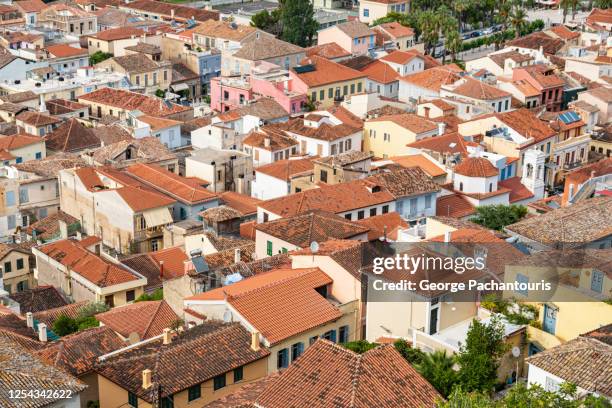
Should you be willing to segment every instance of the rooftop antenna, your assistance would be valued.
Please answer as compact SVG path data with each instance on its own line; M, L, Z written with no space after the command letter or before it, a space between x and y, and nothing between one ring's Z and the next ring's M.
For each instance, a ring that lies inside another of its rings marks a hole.
M318 252L320 248L319 244L315 241L312 241L310 245L310 249L312 253L312 260L314 263L314 257L317 252L318 254Z

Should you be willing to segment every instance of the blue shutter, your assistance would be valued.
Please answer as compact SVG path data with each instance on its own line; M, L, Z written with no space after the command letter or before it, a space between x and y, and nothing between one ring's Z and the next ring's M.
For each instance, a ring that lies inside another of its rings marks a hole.
M592 290L598 293L602 293L603 287L603 272L596 270L594 270L592 274L591 286L591 290Z
M304 349L304 345L301 341L299 344L298 342L298 356L301 356L303 353Z
M330 333L330 340L335 343L337 341L336 330L331 330Z

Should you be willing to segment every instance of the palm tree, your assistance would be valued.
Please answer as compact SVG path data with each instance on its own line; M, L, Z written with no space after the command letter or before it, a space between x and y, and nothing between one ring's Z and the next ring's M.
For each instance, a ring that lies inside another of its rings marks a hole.
M462 28L463 14L469 7L471 5L469 4L469 0L453 0L452 5L453 10L455 11L455 15L458 22L460 32Z
M415 366L418 372L426 379L445 397L449 395L453 386L457 380L457 373L453 368L455 361L452 356L447 355L446 350L443 351L439 350L429 354L425 354L421 362Z
M457 61L456 55L461 51L462 41L461 37L458 30L454 30L446 33L446 43L445 48L451 53L451 57L452 61Z
M559 6L563 8L563 24L565 24L567 16L568 10L570 7L570 1L572 0L560 0Z
M527 16L525 11L521 8L516 8L510 16L510 22L515 31L515 38L519 38L521 29L525 27L527 23Z

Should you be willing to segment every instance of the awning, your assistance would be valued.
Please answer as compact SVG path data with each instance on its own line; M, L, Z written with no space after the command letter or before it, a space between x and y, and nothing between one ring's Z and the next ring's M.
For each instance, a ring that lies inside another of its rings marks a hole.
M189 88L189 86L185 83L178 83L180 84L171 85L171 88L176 92L186 90L190 89Z
M147 210L143 213L146 223L147 227L152 227L156 226L169 224L173 222L172 216L168 208L159 208L155 209Z

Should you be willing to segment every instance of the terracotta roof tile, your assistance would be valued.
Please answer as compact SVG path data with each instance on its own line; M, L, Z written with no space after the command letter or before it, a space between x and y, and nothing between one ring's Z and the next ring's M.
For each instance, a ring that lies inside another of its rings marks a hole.
M168 106L161 99L125 90L105 87L83 95L79 96L79 102L91 102L111 106L129 111L134 110L139 110L148 115L159 117L163 117L190 110L191 108L172 103Z
M186 303L190 301L215 300L225 299L235 309L273 345L283 340L338 319L342 316L342 312L316 291L318 287L331 284L333 280L318 268L307 269L279 269L257 275L233 284L187 298Z
M57 58L73 57L82 56L88 56L88 50L86 49L73 47L66 44L58 44L56 45L50 45L46 47L47 51L53 56Z
M368 228L331 213L317 210L291 217L274 220L256 225L255 229L282 240L302 248L309 246L313 241L322 242L331 239L345 239L354 238L369 231Z
M22 112L17 115L15 119L30 125L38 127L39 126L53 125L61 122L61 120L55 117L50 116L39 112L29 111L25 111L27 112Z
M398 230L408 227L408 223L402 219L399 213L395 212L390 212L390 213L378 215L355 221L359 224L369 228L368 237L368 241L377 240L385 236L392 240L397 240Z
M208 20L219 20L219 12L175 4L166 3L150 0L138 0L125 4L121 3L123 7L162 15L169 19L173 11L175 20L183 20L194 19L198 22L205 22Z
M266 60L276 58L281 58L285 56L290 56L296 54L303 53L304 49L298 46L281 40L269 35L260 35L259 37L255 36L252 36L244 41L241 47L234 55L234 57L252 61Z
M191 205L205 202L217 199L217 195L202 187L203 184L209 184L206 181L192 177L183 177L158 166L149 164L136 164L128 167L126 170L129 174L148 185L180 201Z
M367 24L363 23L358 20L353 20L347 22L341 23L333 26L352 38L358 38L373 35L374 33L368 26Z
M262 202L260 207L281 217L286 217L312 210L322 210L332 212L336 214L360 208L368 207L394 201L393 195L384 189L377 192L371 192L364 184L361 180L349 182L330 186L321 184L320 188L308 190L303 192Z
M122 336L127 339L132 333L137 333L141 341L162 334L164 329L169 327L180 318L171 308L165 300L159 301L144 301L117 307L105 312L95 315L96 319Z
M319 56L312 56L306 62L306 64L313 65L315 70L303 73L296 73L296 76L310 88L326 85L338 82L342 82L357 79L365 78L366 74L353 69L334 62Z
M493 100L511 96L511 94L507 92L478 80L467 77L462 79L456 87L450 88L446 88L448 91L462 96L482 100Z
M442 85L452 84L461 78L457 73L442 67L436 67L402 77L399 79L405 81L417 86L437 92L439 92Z
M383 122L390 121L416 134L430 132L438 129L437 124L415 114L409 113L403 113L403 114L383 116L373 119L369 119L368 122Z
M398 164L403 167L407 168L418 167L431 177L437 177L445 175L446 171L438 165L434 164L432 161L422 154L415 154L417 155L395 156L388 159Z
M0 136L0 149L8 151L15 150L27 146L43 142L45 140L36 136L25 134L16 134L18 135L6 136Z
M526 187L521 183L521 177L515 176L498 182L499 186L510 190L509 198L509 202L513 203L534 197L534 194Z
M318 56L329 59L336 59L346 57L350 57L351 53L347 51L335 42L319 45L310 47L305 50L307 57Z
M362 72L366 74L370 80L383 84L387 84L398 81L399 76L400 76L398 72L394 70L391 66L383 62L376 60L360 70Z
M78 152L83 150L96 148L101 145L100 140L95 134L93 130L84 126L81 122L74 118L70 118L69 120L63 123L55 129L49 134L45 136L46 147L51 150L65 152Z
M91 36L94 38L105 41L112 41L124 39L141 36L144 32L144 30L139 28L133 27L120 27L118 28L114 28L101 31Z
M554 39L542 32L535 32L507 42L507 46L525 48L536 50L539 50L542 46L544 53L555 55L566 43L560 39Z
M414 30L410 27L404 26L397 22L391 22L387 23L384 23L372 28L375 30L378 28L382 28L385 32L389 34L395 38L410 37L415 35Z
M208 321L175 336L170 344L163 345L161 339L149 342L105 358L96 369L99 374L117 384L122 388L135 394L146 402L156 404L157 398L172 395L238 368L267 357L270 353L264 346L257 351L251 349L251 334L239 323L226 324L214 321ZM152 371L152 386L147 389L142 389L142 372L145 368Z
M392 344L383 345L359 355L339 345L325 340L319 340L301 356L300 360L278 375L270 378L261 386L249 390L232 394L205 407L209 408L232 407L251 407L282 408L296 406L306 406L314 408L325 408L334 406L350 408L367 407L394 408L407 408L433 406L442 399L441 395L396 351Z
M42 350L38 350L35 354L48 364L65 371L74 376L79 377L92 372L98 357L127 346L110 327L99 327L97 328L92 328L62 337L57 341L52 342Z
M488 159L480 157L469 157L464 159L458 164L454 168L454 172L461 175L469 177L493 177L499 175L499 170L494 166L491 163Z
M258 31L258 29L249 25L233 24L225 21L221 21L213 19L209 19L194 28L194 32L209 37L233 41L241 41Z
M38 321L46 324L48 328L52 327L52 326L56 319L63 315L72 318L76 319L79 315L79 313L83 307L90 303L87 301L83 301L81 302L73 303L58 307L34 313L33 315L34 319Z
M286 181L290 181L295 176L304 173L311 173L314 167L313 158L308 157L306 158L302 158L282 160L276 161L276 162L261 166L256 169L256 172L262 173L275 178Z
M67 305L68 303L62 294L53 286L39 286L25 291L13 293L9 297L20 304L20 312L23 314L30 312L34 313Z
M455 132L451 132L443 135L425 138L407 145L409 147L441 153L448 153L453 154L458 153L463 156L467 156L468 152L466 146L465 141L462 136Z
M142 188L130 186L125 186L115 190L134 212L140 212L155 208L166 207L175 203L175 200L162 194L156 192L152 192L145 188Z
M26 13L33 13L31 12L38 13L48 6L41 0L20 0L13 3L13 5L20 9Z
M243 143L245 145L271 151L283 150L293 146L297 146L298 142L292 138L275 129L270 128L263 126L259 131L253 130L244 138ZM269 140L268 145L266 145L266 139Z
M189 259L182 247L170 247L157 251L148 253L148 256L156 262L160 269L160 275L163 275L163 279L170 279L182 276L185 274L185 269L184 262ZM161 269L162 261L163 263L163 272Z
M422 59L422 54L415 50L409 50L405 51L395 50L385 56L381 57L380 60L394 63L404 65L406 64L416 57L421 57Z
M77 273L95 285L101 287L105 287L138 280L140 278L119 265L112 263L96 255L84 248L76 241L69 239L46 244L37 248L41 252L70 269L73 273Z
M461 218L475 214L475 206L469 202L466 198L461 195L453 193L454 194L443 195L437 198L436 203L436 215L446 217Z
M575 31L569 30L566 26L562 25L558 25L550 28L549 30L558 36L565 40L569 40L574 39L580 37L580 33Z
M525 137L533 137L535 144L556 135L556 133L552 128L541 121L533 112L525 108L498 114L496 115L498 119Z
M236 192L226 191L227 192L220 193L219 196L221 200L225 205L234 209L240 213L243 217L252 215L256 214L258 205L262 200L242 194Z

